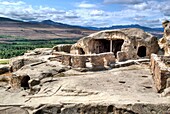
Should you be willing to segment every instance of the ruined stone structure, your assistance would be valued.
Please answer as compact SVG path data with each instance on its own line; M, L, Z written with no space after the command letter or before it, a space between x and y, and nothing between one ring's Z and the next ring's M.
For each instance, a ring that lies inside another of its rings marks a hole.
M150 34L143 31L144 30L133 28L129 29L111 30L106 30L95 33L81 39L75 44L71 47L71 53L74 54L82 54L80 55L87 54L98 54L108 52L113 52L116 58L120 61L128 59L137 59L135 58L150 56L151 53L157 53L159 48L157 40L157 38Z
M66 53L58 52L54 52L53 54L57 56L59 56L57 57L61 59L58 61L61 61L63 65L70 66L73 68L90 68L91 70L104 69L108 67L110 67L111 64L115 63L116 60L115 59L114 53L112 52L103 53L99 54L83 54L85 55L75 54ZM92 65L88 65L89 62Z
M162 38L160 39L158 43L159 43L160 49L161 47L164 51L164 55L166 56L169 56L170 54L170 22L167 20L163 22L162 25L164 29L164 34Z
M157 41L155 37L138 29L122 29L124 30L108 31L102 31L81 39L75 45L59 45L49 49L42 49L42 48L33 50L26 53L22 56L11 58L9 66L0 66L1 73L12 71L8 77L4 74L2 78L0 76L0 92L0 114L11 114L15 113L20 114L42 114L46 113L55 114L170 114L170 106L169 97L160 97L160 95L166 96L170 95L170 56L159 56L155 54L151 55L151 71L153 75L150 74L149 59L145 58L137 59L136 58L148 56L152 53L156 53L158 49ZM81 71L87 71L88 69L97 70L98 72L78 72ZM101 69L105 69L106 67L110 70L100 72ZM136 60L132 60L124 61L128 59L136 59ZM154 82L155 87L152 86ZM155 90L156 86L157 93ZM116 69L109 69L114 68Z
M159 56L155 54L152 54L151 57L151 73L153 74L153 78L155 86L156 86L157 92L162 93L165 95L163 96L170 95L170 90L169 92L170 86L170 66L169 68L170 64L170 57L168 56ZM168 89L168 93L167 91Z
M59 51L59 52L63 51L64 52L70 53L70 51L72 44L60 44L55 46L54 45L52 52L55 51Z
M167 20L163 22L162 25L164 29L164 34L162 38L160 39L158 43L159 43L160 49L161 47L164 51L164 56L160 56L159 54L159 56L155 54L152 54L151 59L151 71L153 75L153 79L157 90L157 92L162 93L163 97L164 96L170 95L170 66L169 68L170 64L170 22Z

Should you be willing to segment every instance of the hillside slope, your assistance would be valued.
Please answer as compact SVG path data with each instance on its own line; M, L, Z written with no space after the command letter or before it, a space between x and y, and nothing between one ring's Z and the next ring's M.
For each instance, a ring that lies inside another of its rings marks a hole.
M137 24L133 25L120 25L108 27L99 28L95 27L87 27L72 25L65 24L49 20L45 20L41 22L33 21L29 22L25 22L17 20L10 19L8 18L0 17L0 35L13 36L21 37L29 39L46 39L65 38L79 38L83 37L100 30L116 29L129 28L138 28L144 30L145 32L149 32L159 37L160 38L162 37L163 29L164 28L151 28L138 25Z
M76 26L72 26L64 24L50 24L50 21L35 22L26 22L4 18L1 17L0 20L0 35L12 36L16 36L23 37L29 39L47 39L64 38L78 38L89 35L90 34L96 31L86 29Z

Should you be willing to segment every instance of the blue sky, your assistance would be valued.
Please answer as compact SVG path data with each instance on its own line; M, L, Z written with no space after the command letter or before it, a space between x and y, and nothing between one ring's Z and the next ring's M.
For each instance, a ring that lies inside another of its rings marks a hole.
M166 19L170 19L170 1L168 0L160 0L162 1L154 0L0 0L0 16L2 17L6 17L27 21L40 21L49 19L54 21L56 22L60 22L68 24L86 26L105 27L114 25L118 25L139 24L144 26L153 27L161 27L161 22Z

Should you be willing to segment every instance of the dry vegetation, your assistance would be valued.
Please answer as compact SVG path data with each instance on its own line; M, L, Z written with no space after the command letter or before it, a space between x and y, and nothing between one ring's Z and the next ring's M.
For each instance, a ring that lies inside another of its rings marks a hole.
M19 22L6 22L2 21L4 22L0 22L0 35L4 35L15 36L23 37L29 39L47 39L64 38L79 38L90 34L94 32L94 31L84 29L76 28L63 28L55 26L46 25L42 24L35 24Z

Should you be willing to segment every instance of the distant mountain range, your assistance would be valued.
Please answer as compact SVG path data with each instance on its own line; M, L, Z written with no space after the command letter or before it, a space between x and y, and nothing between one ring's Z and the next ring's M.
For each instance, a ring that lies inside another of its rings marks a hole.
M117 25L109 27L100 27L102 28L94 27L89 27L74 25L65 24L57 22L55 22L51 20L45 20L40 22L36 21L25 22L23 21L15 20L8 18L0 17L0 23L4 22L2 21L15 22L29 25L36 25L36 26L40 25L43 26L41 25L46 26L52 26L58 28L75 29L84 29L97 31L102 30L115 29L130 28L138 28L143 30L147 32L153 33L154 35L158 35L160 37L162 36L163 28L153 28L142 26L137 24L127 25Z
M70 28L80 28L92 30L98 30L96 31L101 30L116 29L131 28L138 28L143 30L147 32L153 32L158 31L159 32L163 32L163 28L151 28L143 26L137 24L127 25L117 25L109 27L89 27L74 25L70 25L57 22L56 22L49 20L45 20L41 22L36 22L39 23L44 24L51 25L59 27Z
M130 28L136 28L143 29L145 31L149 32L154 31L158 31L163 32L163 28L153 28L142 26L137 24L127 25L117 25L109 27L100 27L102 28L98 27L89 27L74 25L65 24L57 22L55 22L51 20L45 20L41 22L36 21L24 22L24 23L39 24L44 24L58 27L67 28L79 28L93 30L100 30L115 29ZM0 21L9 21L18 22L22 22L24 21L15 20L8 18L0 17Z

